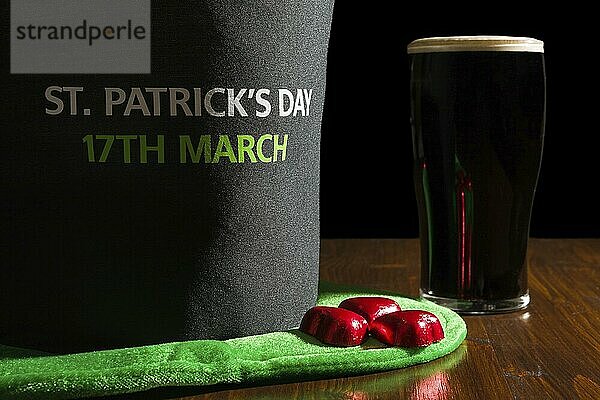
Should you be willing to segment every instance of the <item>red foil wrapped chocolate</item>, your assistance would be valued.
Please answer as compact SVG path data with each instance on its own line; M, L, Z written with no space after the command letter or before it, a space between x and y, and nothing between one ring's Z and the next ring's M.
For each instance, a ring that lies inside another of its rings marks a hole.
M300 330L315 337L321 342L337 346L347 347L360 345L365 339L367 335L368 324L364 317L352 311L341 308L322 306L317 306L308 310L304 316L300 326Z
M395 301L391 299L383 297L355 297L344 300L338 307L352 311L364 317L370 325L375 319L384 315L399 311L401 311L399 304Z
M441 341L444 337L443 329L439 320L435 315L429 312L420 310L406 310L388 314L374 320L370 325L370 333L377 339L383 343L394 346L409 347L423 347Z

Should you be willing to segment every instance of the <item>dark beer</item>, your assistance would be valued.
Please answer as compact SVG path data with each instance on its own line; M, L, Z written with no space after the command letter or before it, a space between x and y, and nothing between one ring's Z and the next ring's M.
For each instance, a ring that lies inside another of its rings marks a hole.
M421 292L424 297L458 310L471 313L508 311L525 307L529 301L527 281L526 254L531 210L541 159L544 136L545 102L545 78L542 42L525 38L487 37L421 39L410 44L412 118L414 153L414 178L419 210L422 261Z

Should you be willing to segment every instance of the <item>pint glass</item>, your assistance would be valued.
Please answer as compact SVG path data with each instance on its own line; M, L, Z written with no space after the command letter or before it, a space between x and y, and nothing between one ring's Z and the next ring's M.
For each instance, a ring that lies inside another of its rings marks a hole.
M411 93L415 188L419 210L421 254L421 296L464 313L488 313L512 311L526 307L529 302L526 253L532 204L540 166L544 137L545 109L545 75L543 42L529 38L477 36L417 39L408 46L411 72Z

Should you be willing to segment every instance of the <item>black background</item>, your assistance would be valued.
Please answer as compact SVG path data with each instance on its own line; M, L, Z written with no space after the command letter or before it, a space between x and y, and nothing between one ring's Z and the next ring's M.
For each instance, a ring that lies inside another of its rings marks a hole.
M599 103L596 99L598 70L591 58L597 51L593 31L597 23L591 20L592 15L574 7L550 10L546 7L528 11L521 6L504 4L496 8L487 5L485 10L448 8L431 5L403 7L393 12L382 5L337 1L335 6L328 61L326 109L323 120L321 184L321 236L326 237L414 237L418 235L417 212L412 179L412 142L410 126L409 73L406 45L418 37L480 34L528 36L544 40L547 82L547 113L545 147L531 223L531 235L538 237L600 237L600 204L596 189L600 179L597 116L600 112ZM543 15L557 15L553 20Z

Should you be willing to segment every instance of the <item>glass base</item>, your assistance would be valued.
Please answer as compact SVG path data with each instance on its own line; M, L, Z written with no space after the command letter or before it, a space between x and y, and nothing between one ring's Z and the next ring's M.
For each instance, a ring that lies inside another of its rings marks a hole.
M487 300L475 299L471 300L465 299L456 299L436 296L426 293L422 290L419 291L422 298L433 302L439 305L447 307L460 314L486 314L505 313L520 310L526 308L530 301L530 297L528 291L522 296L510 299L494 300Z

